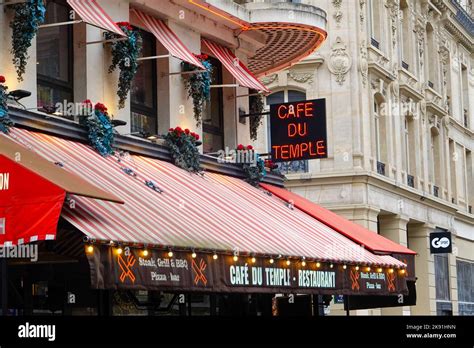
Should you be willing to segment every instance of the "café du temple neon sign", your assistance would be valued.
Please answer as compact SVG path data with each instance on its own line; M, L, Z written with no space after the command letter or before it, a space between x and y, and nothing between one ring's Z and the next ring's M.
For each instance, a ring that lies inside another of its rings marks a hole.
M323 158L327 158L326 105L325 99L319 99L306 101L278 104L274 104L270 106L271 127L271 150L273 162L282 162Z

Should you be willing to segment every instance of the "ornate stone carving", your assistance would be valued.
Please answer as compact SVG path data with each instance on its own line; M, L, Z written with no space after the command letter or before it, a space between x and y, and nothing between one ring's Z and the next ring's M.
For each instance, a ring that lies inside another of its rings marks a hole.
M335 20L338 26L339 26L343 16L343 11L342 13L341 8L342 0L332 0L332 3L336 10L333 15L333 17Z
M352 65L352 60L347 51L347 46L343 43L341 38L337 36L335 44L333 44L331 53L329 58L328 67L329 71L336 76L336 80L340 86L345 82L347 72L348 73Z
M399 0L387 0L387 7L389 8L390 12L391 23L392 37L392 43L393 47L395 47L397 43L397 32L399 24Z
M311 73L298 73L290 70L288 74L288 76L298 83L308 83L306 82L312 83L313 81L313 74Z
M278 77L278 75L276 74L271 74L273 75L266 76L260 79L263 84L268 85L276 81Z
M361 42L360 47L359 72L360 71L362 79L362 81L364 88L367 84L368 76L368 64L367 49L366 42L365 40Z
M365 10L366 0L359 0L360 11L359 13L360 23L361 31L364 31L365 14Z

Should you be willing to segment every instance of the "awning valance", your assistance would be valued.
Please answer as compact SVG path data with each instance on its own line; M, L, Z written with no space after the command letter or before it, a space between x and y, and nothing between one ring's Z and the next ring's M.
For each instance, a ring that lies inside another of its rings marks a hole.
M86 23L107 31L112 32L122 37L126 37L126 35L120 28L103 9L95 0L67 0L67 2L80 16L82 20Z
M211 54L215 56L225 67L234 77L240 86L249 88L254 89L258 91L269 92L268 88L263 85L237 57L233 54L231 50L214 42L207 40L203 39L202 41L205 46L210 50Z
M146 29L152 33L156 38L169 52L174 57L194 65L204 70L205 68L192 52L187 48L173 31L167 26L165 22L137 10L133 10Z

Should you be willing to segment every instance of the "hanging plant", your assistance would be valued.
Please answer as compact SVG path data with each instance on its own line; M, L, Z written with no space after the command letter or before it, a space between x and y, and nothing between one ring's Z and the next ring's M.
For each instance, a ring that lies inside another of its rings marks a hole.
M12 125L13 127L13 122L10 120L8 112L7 97L7 90L8 88L3 84L7 81L6 80L4 76L0 76L0 131L6 134L9 133L9 129Z
M253 141L257 140L258 133L258 129L262 123L263 117L262 113L264 109L264 103L263 96L259 94L259 95L249 97L249 104L250 114L260 115L251 117L250 118L250 137Z
M180 126L175 128L170 128L167 135L165 135L165 140L170 149L172 157L176 166L191 172L196 172L200 171L200 155L197 146L200 144L199 139L199 135L186 129L184 131Z
M264 162L257 154L257 158L256 163L252 164L243 164L243 169L246 176L246 181L250 184L254 186L258 186L261 181L263 180L266 175L265 163Z
M136 30L127 22L118 22L117 24L127 36L128 40L115 41L111 44L112 56L112 63L109 68L109 74L119 68L120 72L117 95L119 96L119 108L121 109L125 107L125 102L131 87L132 81L138 69L138 59L140 56L142 48L142 39L140 33ZM119 39L121 38L118 34L107 32L105 36L107 40Z
M86 122L90 144L104 157L114 153L113 147L114 135L113 128L105 104L97 103L92 110L92 104L90 100L86 100L83 103L85 110L91 110Z
M9 8L13 9L15 12L13 20L10 24L12 31L12 47L11 52L13 55L13 61L18 77L19 82L23 81L23 74L25 73L28 57L28 50L31 45L32 40L36 34L40 25L45 22L45 15L46 9L42 0L26 0L26 2L18 4L10 5Z
M210 101L211 93L211 84L212 66L208 60L208 55L197 55L196 57L199 59L206 70L205 72L190 74L185 79L185 88L188 94L188 98L192 98L193 102L193 107L194 117L197 122L196 126L198 127L201 125L203 112L206 102ZM190 72L200 70L200 68L187 62L181 62L184 73L185 72Z

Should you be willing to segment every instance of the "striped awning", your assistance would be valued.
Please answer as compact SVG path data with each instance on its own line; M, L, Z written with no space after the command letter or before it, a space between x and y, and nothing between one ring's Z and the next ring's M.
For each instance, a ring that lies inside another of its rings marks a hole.
M201 69L205 70L205 68L192 52L188 49L171 29L163 21L137 10L133 10L133 11L148 31L152 33L156 38L169 52L174 57L198 67Z
M237 57L233 54L229 48L220 45L214 42L207 40L203 39L202 41L205 46L210 50L211 54L215 56L225 67L234 77L240 86L245 87L259 91L269 92L268 88L263 85Z
M80 16L82 20L86 23L107 31L112 32L122 37L126 37L126 35L120 28L112 19L95 0L67 0L67 2Z
M11 129L15 139L29 146L50 161L63 163L63 168L81 176L86 180L123 199L124 205L72 195L75 205L73 209L65 205L62 216L85 234L98 240L153 245L163 247L181 248L222 252L238 251L258 255L278 255L336 262L360 263L374 265L404 267L403 263L390 256L375 255L324 224L296 208L292 209L282 200L250 185L239 179L214 173L207 172L202 176L185 171L168 162L135 155L102 157L87 145L40 133L17 129Z

